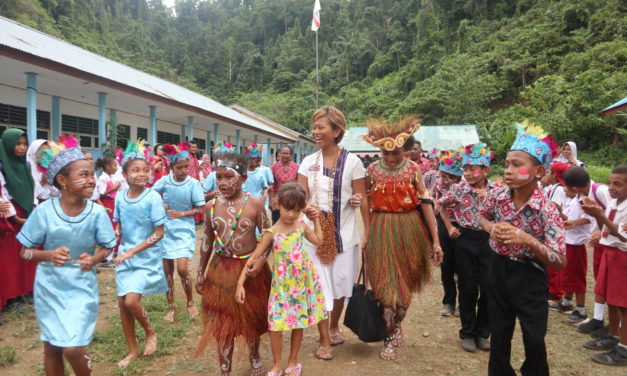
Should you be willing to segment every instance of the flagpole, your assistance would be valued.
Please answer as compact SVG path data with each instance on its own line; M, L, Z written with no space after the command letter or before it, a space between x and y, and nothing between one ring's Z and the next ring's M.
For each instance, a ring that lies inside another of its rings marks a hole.
M318 30L315 31L316 41L316 108L320 107L319 106L319 85L320 87L319 80L319 63L318 42Z

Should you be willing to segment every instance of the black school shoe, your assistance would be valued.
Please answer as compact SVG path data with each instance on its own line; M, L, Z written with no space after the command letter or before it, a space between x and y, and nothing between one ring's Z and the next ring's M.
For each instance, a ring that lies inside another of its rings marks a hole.
M627 366L627 350L617 345L610 352L594 354L591 359L596 362L604 365L615 366Z
M606 350L610 350L617 346L619 342L619 339L613 336L609 335L608 336L590 341L586 342L583 346L588 349L595 350L599 350L603 351Z
M578 327L578 331L582 333L590 333L596 330L600 329L604 327L604 324L602 320L598 320L593 318L594 319L592 319L586 323L582 324Z
M602 338L608 335L609 335L609 325L607 325L590 333L590 335L594 338Z

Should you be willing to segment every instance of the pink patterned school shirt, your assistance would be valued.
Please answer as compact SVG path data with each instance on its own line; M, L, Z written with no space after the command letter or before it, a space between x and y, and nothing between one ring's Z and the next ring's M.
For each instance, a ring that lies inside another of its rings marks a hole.
M554 251L565 254L566 250L563 222L555 205L545 196L540 188L536 187L527 203L516 211L512 196L512 190L506 186L490 191L484 200L481 215L494 222L507 222L528 233ZM534 258L533 254L527 247L520 245L507 245L490 237L490 246L496 253L506 256L519 258L523 257Z
M473 187L464 180L456 184L453 184L449 190L441 198L437 200L437 204L444 207L452 209L459 225L467 229L481 231L482 229L479 224L478 220L482 206L482 200L475 191ZM486 189L488 193L503 186L495 182L488 181Z

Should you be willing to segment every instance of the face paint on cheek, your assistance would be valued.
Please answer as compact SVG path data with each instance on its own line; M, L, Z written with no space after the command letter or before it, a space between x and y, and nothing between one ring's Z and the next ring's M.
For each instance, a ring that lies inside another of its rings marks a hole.
M474 176L478 176L482 175L482 171L480 170L473 170L475 171L471 171L471 174Z
M530 175L530 171L527 169L519 168L517 172L517 179L520 180L525 180L529 179Z

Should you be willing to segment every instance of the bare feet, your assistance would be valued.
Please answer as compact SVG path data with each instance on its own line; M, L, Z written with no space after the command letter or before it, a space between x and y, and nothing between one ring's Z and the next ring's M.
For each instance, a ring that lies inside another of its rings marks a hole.
M339 329L336 331L330 331L331 346L341 345L345 342L345 338L340 330Z
M117 366L120 368L126 368L129 364L129 363L135 359L138 355L137 353L129 353L126 357L117 363Z
M187 308L190 318L195 318L199 316L199 313L193 301L188 303Z
M173 323L174 321L175 313L177 313L173 310L169 310L165 316L164 315L164 320L167 322Z
M150 333L148 333L147 332L145 349L143 353L143 356L149 356L155 353L157 349L157 336L155 331L154 331Z
M392 345L392 342L388 342L386 341L380 354L380 358L383 360L395 360L396 357L394 349Z
M405 344L403 332L401 327L399 325L394 331L394 338L392 342L392 346L397 347L401 347Z

